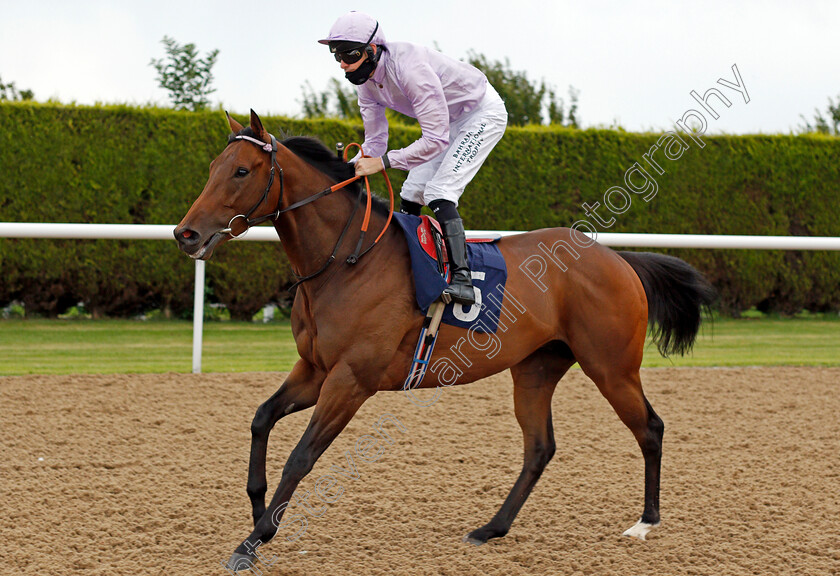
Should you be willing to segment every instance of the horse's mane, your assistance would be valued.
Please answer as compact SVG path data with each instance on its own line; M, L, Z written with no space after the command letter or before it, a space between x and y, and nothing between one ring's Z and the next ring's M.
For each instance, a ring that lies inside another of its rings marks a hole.
M311 165L329 176L337 182L342 182L355 176L355 169L353 164L345 162L319 140L312 137L297 136L286 138L280 143ZM391 207L383 199L372 194L372 209L381 214L387 216ZM359 180L343 188L356 198L359 188ZM367 194L363 194L363 203L366 203Z
M356 174L353 164L345 162L319 140L312 137L294 136L285 138L279 142L303 160L328 176L336 182L342 182L351 178ZM387 216L390 210L389 204L384 200L372 194L372 209L381 214ZM342 189L357 198L359 190L359 180L346 186ZM238 135L242 135L257 138L250 126L243 128ZM233 141L234 135L230 135L229 142ZM366 193L362 201L366 203Z

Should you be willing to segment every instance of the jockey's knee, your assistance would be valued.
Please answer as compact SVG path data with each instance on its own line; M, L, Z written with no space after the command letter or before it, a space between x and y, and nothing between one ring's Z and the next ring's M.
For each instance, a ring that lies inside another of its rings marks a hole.
M400 212L404 214L416 216L420 216L422 205L416 202L411 201L401 197L400 206Z

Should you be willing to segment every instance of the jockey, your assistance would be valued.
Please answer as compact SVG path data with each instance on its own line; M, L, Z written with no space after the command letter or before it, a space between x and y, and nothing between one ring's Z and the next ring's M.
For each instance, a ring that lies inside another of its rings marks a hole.
M349 81L355 85L365 132L364 151L370 158L355 157L355 175L366 176L390 167L410 172L401 190L401 212L418 216L423 205L429 206L442 227L452 269L452 282L444 293L462 305L474 305L475 298L467 256L464 226L457 209L459 198L503 134L507 124L507 113L502 100L481 71L470 65L424 47L402 42L387 42L378 21L366 14L353 11L339 18L332 27L327 38L318 41L328 45ZM419 140L399 150L387 150L388 124L386 107L417 119L422 131Z

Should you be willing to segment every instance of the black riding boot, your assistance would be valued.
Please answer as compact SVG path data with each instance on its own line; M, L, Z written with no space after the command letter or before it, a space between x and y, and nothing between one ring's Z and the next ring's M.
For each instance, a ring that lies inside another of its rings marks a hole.
M458 217L441 223L452 272L452 279L449 287L443 292L445 300L447 294L456 302L465 306L475 304L475 294L471 279L471 273L468 264L465 231L462 219Z

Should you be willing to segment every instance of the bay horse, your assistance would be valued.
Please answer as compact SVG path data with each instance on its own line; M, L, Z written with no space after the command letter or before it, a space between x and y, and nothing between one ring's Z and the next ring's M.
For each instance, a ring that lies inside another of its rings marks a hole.
M300 358L278 390L255 411L247 486L255 529L236 549L227 565L232 571L255 562L258 546L272 539L297 486L366 400L377 392L402 390L425 316L416 305L407 242L398 226L385 227L390 213L377 202L369 216L371 234L383 233L380 242L352 266L346 259L354 255L364 217L358 207L365 203L356 181L334 191L335 184L352 178L355 170L316 139L297 137L277 142L252 110L248 128L227 116L232 131L226 148L210 165L209 181L173 233L182 251L195 258L208 259L217 247L259 222L272 221L294 272L302 281L295 295L290 322ZM505 535L555 452L550 402L557 383L576 361L638 441L644 460L644 507L640 520L624 534L642 539L659 521L660 462L664 424L643 394L640 371L648 325L663 356L692 349L703 315L714 299L714 290L698 271L680 259L663 255L614 251L569 228L551 228L505 237L497 242L508 268L496 354L489 354L479 338L460 328L442 324L435 351L455 351L461 360L456 384L467 384L510 368L512 376L515 415L524 436L524 465L507 498L488 523L468 533L464 540L478 545ZM285 464L279 484L267 507L266 452L269 433L281 417L314 406L310 422ZM453 384L451 372L430 367L421 388ZM541 254L553 269L535 281L534 256Z

